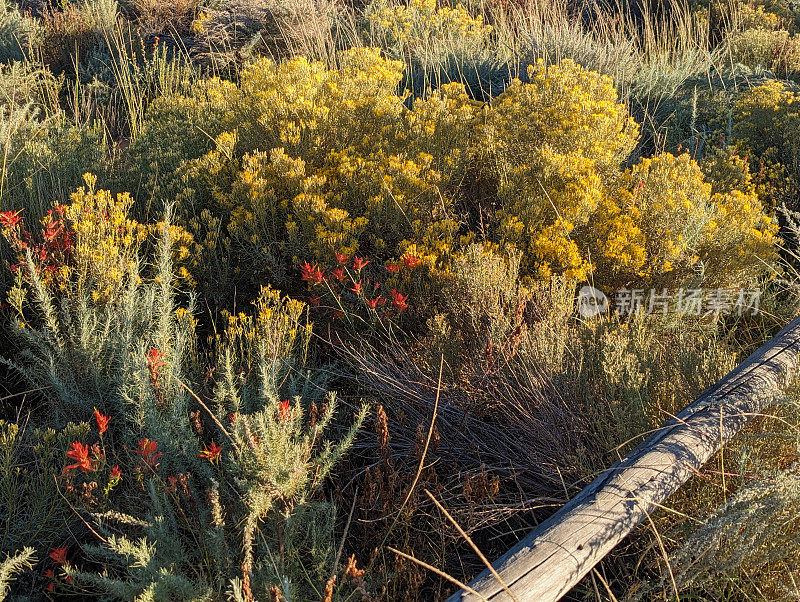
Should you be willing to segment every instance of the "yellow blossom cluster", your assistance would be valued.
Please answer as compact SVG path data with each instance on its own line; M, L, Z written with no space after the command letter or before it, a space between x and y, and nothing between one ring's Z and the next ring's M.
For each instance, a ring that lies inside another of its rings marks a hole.
M411 53L422 53L433 45L451 40L459 40L459 48L480 48L491 34L493 30L492 26L484 23L481 16L472 16L462 5L437 7L437 0L412 0L406 4L400 4L390 7L378 4L375 8L367 12L368 21L379 36L383 37L387 47L408 48Z
M408 245L421 245L427 254L447 257L457 228L452 196L446 188L467 157L471 127L477 108L459 84L447 85L407 108L405 95L397 94L403 65L381 57L377 49L364 48L346 52L335 70L301 57L277 64L264 58L245 69L231 113L235 128L217 135L213 149L184 167L187 177L209 191L206 222L224 214L230 216L220 235L210 235L219 248L241 250L248 264L276 265L286 258L326 261L336 251L350 254L369 249L370 254L399 255ZM208 240L209 229L195 219L193 232L198 240Z
M729 282L773 255L775 228L764 214L746 171L746 162L733 160L728 181L713 191L697 163L687 155L660 154L625 170L622 165L636 143L637 127L617 98L610 79L565 60L560 65L531 67L529 84L516 81L486 111L480 130L486 146L482 152L498 175L499 225L503 241L523 251L522 272L543 279L555 273L582 280L592 274L606 282L646 278L653 281L687 278L695 274L720 283Z
M109 190L96 190L97 178L91 174L84 174L85 185L70 196L70 202L65 205L64 214L65 227L75 232L73 279L78 288L88 287L95 302L107 301L134 274L138 274L138 267L135 262L138 249L146 236L146 230L137 222L128 218L133 199L127 192L113 196Z
M237 362L236 371L248 374L253 370L266 368L270 370L277 369L275 365L259 366L259 361L265 361L269 364L279 363L280 358L292 357L305 358L310 334L310 325L305 322L304 315L305 303L286 297L282 297L279 291L268 287L262 287L254 303L254 311L232 314L226 311L222 311L222 317L226 322L223 326L221 334L215 335L215 342L223 363Z
M498 248L515 249L520 253L520 274L538 280L557 274L580 279L596 276L608 283L683 278L699 273L727 283L771 256L774 230L762 210L744 158L722 157L706 169L721 181L709 185L697 164L686 156L660 155L626 168L638 138L638 128L608 77L586 69L568 59L551 66L541 61L529 67L527 81L512 80L505 92L485 104L469 98L462 84L445 84L416 99L399 89L404 76L403 63L385 58L377 48L359 48L344 52L335 68L299 56L278 63L265 58L246 66L239 83L206 84L195 97L161 101L155 110L168 120L152 124L142 137L157 144L155 133L191 139L193 115L202 120L208 148L178 165L174 180L182 185L177 206L179 223L191 233L184 246L197 256L195 278L222 300L226 287L240 287L245 279L254 295L264 279L284 287L294 279L300 262L328 263L336 252L390 263L409 251L427 267L426 276L447 278L450 263L464 244L481 237ZM767 88L750 94L778 93L776 102L792 105L793 93ZM767 112L762 98L749 104L745 98L734 110ZM736 233L720 226L723 222L740 224ZM169 131L170 110L176 111L174 132Z
M546 66L543 62L529 68L529 83L515 80L493 104L485 108L483 124L479 128L479 138L484 146L478 149L499 178L498 193L502 204L498 217L503 238L524 252L523 271L546 278L553 272L561 272L570 277L585 278L591 269L584 242L577 237L601 206L607 212L615 209L609 192L617 183L620 173L619 166L635 146L638 128L618 100L610 78L587 70L567 59L559 65Z

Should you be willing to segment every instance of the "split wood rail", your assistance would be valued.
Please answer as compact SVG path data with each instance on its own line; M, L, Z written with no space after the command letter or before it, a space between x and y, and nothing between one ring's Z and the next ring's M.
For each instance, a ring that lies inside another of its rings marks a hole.
M774 403L796 370L800 359L800 317L765 343L729 374L708 390L625 457L613 465L552 516L536 528L492 565L503 584L487 569L468 585L474 592L463 589L449 598L447 602L489 600L493 602L511 600L510 591L518 601L546 602L560 599L643 520L684 483L728 440L744 427L752 417Z

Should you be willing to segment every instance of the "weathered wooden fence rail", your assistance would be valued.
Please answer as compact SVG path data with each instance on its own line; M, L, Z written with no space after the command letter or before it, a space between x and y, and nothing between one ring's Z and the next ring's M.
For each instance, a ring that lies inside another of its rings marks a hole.
M560 599L651 512L683 484L729 439L745 426L752 417L774 402L797 368L800 351L800 317L759 348L741 364L620 461L616 463L493 564L504 584L517 600L543 602ZM461 590L449 598L448 602L485 599L495 601L512 599L505 589L487 569L469 585L481 596Z

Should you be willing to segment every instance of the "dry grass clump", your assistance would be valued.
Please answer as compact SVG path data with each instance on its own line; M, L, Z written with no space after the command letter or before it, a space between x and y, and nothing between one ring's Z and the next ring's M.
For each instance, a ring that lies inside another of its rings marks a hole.
M145 28L155 33L166 32L174 32L180 34L188 33L201 4L201 0L134 0L134 5L140 21Z
M198 11L190 29L195 36L190 52L197 60L223 70L261 55L266 55L277 59L291 55L302 55L314 58L327 58L333 54L332 28L339 10L335 2L328 0L231 0L218 7L212 6L205 7Z

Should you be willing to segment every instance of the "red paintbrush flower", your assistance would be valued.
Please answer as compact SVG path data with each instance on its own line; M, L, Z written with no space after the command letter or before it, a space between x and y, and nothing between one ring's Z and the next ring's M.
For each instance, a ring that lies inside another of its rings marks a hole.
M381 304L385 303L385 299L381 296L379 296L375 298L370 300L366 300L367 305L372 309L375 310L378 305Z
M301 267L301 279L305 281L310 281L316 284L318 284L324 281L324 272L320 270L316 264L312 265L306 262Z
M337 281L342 282L345 280L345 276L344 272L342 268L337 268L331 272L332 275Z
M8 211L0 212L0 225L4 228L12 228L17 226L20 220L19 213L14 211Z
M412 255L408 255L403 257L403 262L406 267L412 269L416 267L421 263L420 259Z
M77 462L64 468L65 472L77 468L85 472L89 472L93 471L92 463L89 455L90 453L90 449L88 445L76 441L71 444L71 448L66 453L67 457Z
M289 417L290 411L290 400L286 399L279 402L278 416L281 420L285 420Z
M61 564L62 565L67 563L66 553L68 548L62 547L60 548L55 548L49 553L49 557L57 564Z
M198 453L198 457L205 458L212 462L218 460L221 454L222 447L214 443L213 439L211 444L206 446L205 448Z
M50 243L54 242L60 233L62 229L62 225L60 221L56 220L54 221L50 221L46 224L45 229L43 233L43 238L46 242Z
M360 271L362 269L369 263L370 263L370 260L366 260L361 258L357 256L354 257L353 267L356 271Z
M139 448L135 453L141 456L142 460L151 468L155 468L158 464L159 459L162 455L162 452L157 452L158 446L157 442L146 439L139 440Z
M353 285L350 290L355 293L355 294L360 296L362 294L363 290L362 281L358 281L353 283Z
M121 479L121 471L118 465L116 465L111 469L110 474L110 479L114 481Z
M401 268L400 264L395 263L391 263L386 266L386 268L388 272L393 274L399 272Z
M159 368L164 366L165 364L162 359L166 353L155 348L151 348L147 354L146 359L147 357L148 366L151 371L152 372Z
M342 253L336 252L335 251L335 255L337 262L341 265L345 265L348 261L350 256Z
M408 299L407 295L400 294L396 289L392 289L391 293L392 297L392 301L394 305L397 309L399 313L408 308L407 299Z
M102 435L107 431L109 422L110 422L110 417L106 416L101 413L95 408L94 411L94 416L96 420L99 434Z

